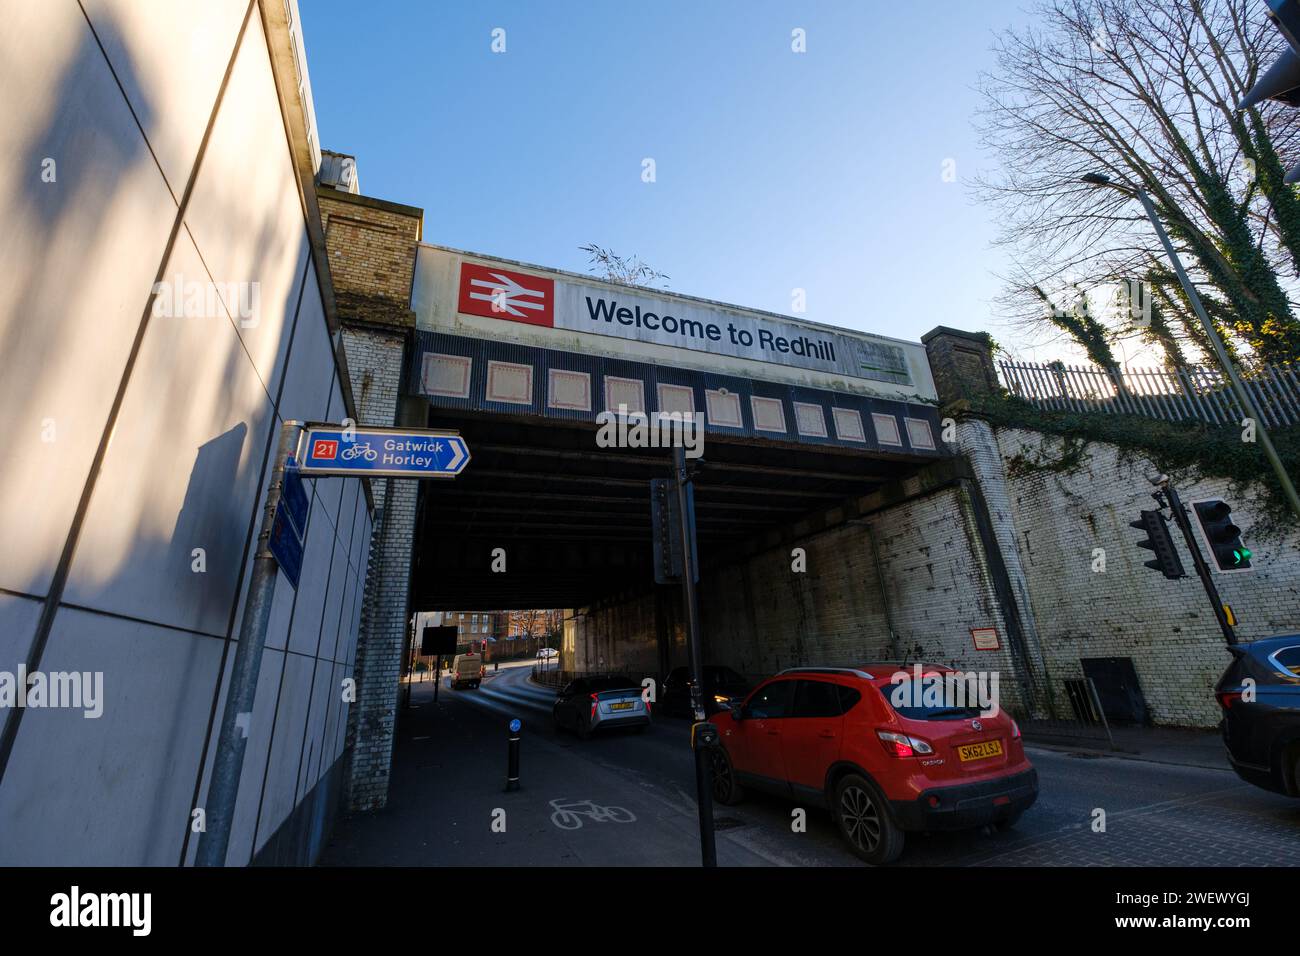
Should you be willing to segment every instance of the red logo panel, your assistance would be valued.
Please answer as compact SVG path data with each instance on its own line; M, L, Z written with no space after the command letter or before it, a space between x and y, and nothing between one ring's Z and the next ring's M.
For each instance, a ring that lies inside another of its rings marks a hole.
M331 460L336 458L338 446L338 442L334 440L319 439L314 441L313 445L312 458Z
M463 262L461 268L458 310L464 313L549 327L554 327L553 312L555 284L553 280L492 267Z

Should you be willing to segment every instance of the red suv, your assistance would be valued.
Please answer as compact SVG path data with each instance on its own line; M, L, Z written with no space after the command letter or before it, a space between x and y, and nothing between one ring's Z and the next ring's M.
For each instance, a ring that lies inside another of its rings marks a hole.
M928 706L916 695L917 706L894 706L892 676L904 670L911 680L916 666L889 663L850 668L802 668L786 670L760 685L739 705L712 718L719 731L719 746L713 750L713 796L722 805L738 803L746 786L789 798L824 803L854 854L872 864L895 861L904 848L904 832L967 828L989 824L1009 828L1038 797L1037 774L1025 756L1019 728L1008 713L984 717L978 707ZM956 673L951 668L927 664L921 669L923 683Z

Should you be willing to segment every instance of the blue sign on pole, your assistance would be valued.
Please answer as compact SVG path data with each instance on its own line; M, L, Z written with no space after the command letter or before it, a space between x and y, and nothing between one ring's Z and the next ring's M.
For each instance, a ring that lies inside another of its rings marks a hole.
M463 471L470 459L469 447L456 433L418 429L399 429L358 427L347 429L340 425L311 425L304 430L300 471L304 475L384 476L406 478L451 478Z
M303 559L303 542L288 516L285 508L277 507L272 526L268 547L289 582L296 590L301 574Z
M300 578L309 505L309 499L294 458L290 456L286 460L281 486L281 491L274 518L268 547L290 584L296 589Z
M287 459L283 480L280 504L288 511L288 515L301 538L305 536L306 525L309 507L309 498L295 460L291 457Z

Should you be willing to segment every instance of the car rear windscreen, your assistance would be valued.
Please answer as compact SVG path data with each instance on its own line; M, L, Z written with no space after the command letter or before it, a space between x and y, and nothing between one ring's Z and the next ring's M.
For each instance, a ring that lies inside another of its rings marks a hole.
M943 720L972 719L980 716L982 712L978 704L967 706L952 706L945 704L927 704L917 700L921 696L908 693L901 695L906 699L906 703L901 705L895 702L895 691L901 689L891 685L885 685L877 688L891 708L900 716L906 719L926 721ZM908 684L904 684L902 689L910 689Z

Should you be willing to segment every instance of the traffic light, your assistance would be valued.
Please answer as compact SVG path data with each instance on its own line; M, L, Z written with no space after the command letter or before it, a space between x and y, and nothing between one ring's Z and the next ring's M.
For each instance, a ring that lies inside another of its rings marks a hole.
M1180 557L1175 549L1166 519L1160 511L1142 510L1140 520L1129 523L1131 527L1144 531L1148 539L1138 542L1138 547L1154 551L1155 559L1144 562L1145 566L1161 572L1167 579L1177 579L1185 576Z
M1193 508L1217 567L1224 571L1246 570L1250 568L1252 553L1241 540L1240 529L1232 522L1230 505L1221 500L1194 502Z
M1300 0L1268 0L1268 15L1290 46L1278 58L1256 83L1238 105L1238 110L1253 106L1266 99L1272 99L1290 106L1300 106ZM1284 181L1289 184L1300 181L1300 163L1287 170Z

